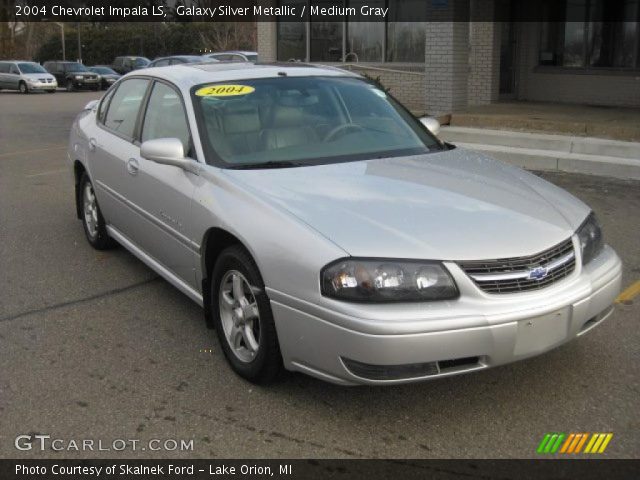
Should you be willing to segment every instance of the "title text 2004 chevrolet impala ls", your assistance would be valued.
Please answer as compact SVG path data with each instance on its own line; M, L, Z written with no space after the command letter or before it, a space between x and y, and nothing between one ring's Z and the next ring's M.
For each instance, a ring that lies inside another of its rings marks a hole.
M254 382L269 382L282 366L340 384L387 384L421 380L487 368L542 353L584 333L608 317L620 287L621 263L615 252L603 243L600 227L589 207L566 192L525 171L441 142L381 88L350 72L304 65L258 65L238 63L178 66L133 72L119 80L98 103L89 104L74 122L68 152L75 176L77 209L90 245L102 250L117 241L204 308L208 322L215 327L228 362L239 375Z

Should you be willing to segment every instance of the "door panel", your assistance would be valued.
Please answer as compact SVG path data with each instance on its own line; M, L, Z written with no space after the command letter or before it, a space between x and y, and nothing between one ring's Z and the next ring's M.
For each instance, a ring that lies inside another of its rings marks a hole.
M91 128L93 135L89 137L89 156L94 185L100 206L107 223L111 224L132 240L140 228L133 204L127 197L127 183L131 174L128 165L129 159L139 157L139 147L133 141L136 131L136 120L150 81L143 79L131 79L122 82L116 91L107 95L98 110L98 123Z
M125 188L125 195L134 203L140 224L144 226L133 239L141 248L173 273L189 285L197 289L195 282L194 261L198 246L188 235L189 229L191 203L197 176L176 167L158 164L140 157L139 150L133 158L137 164L137 174L128 176ZM190 138L180 94L171 87L161 82L156 82L150 95L141 132L141 142L158 138L179 138L185 147L185 152L189 152Z

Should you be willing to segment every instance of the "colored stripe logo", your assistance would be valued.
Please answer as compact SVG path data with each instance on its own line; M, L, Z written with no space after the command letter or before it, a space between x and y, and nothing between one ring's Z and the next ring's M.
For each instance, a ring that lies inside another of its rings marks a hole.
M577 454L581 453L588 454L599 454L604 453L613 436L613 433L546 433L537 449L537 454Z

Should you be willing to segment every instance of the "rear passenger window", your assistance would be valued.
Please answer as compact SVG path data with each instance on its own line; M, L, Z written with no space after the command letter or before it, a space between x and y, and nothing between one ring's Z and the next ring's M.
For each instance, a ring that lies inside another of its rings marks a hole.
M190 149L190 134L184 110L180 96L174 89L160 82L156 82L151 93L143 125L141 140L144 141L161 138L178 138L183 144L185 155L189 155Z
M137 116L149 82L144 79L131 79L123 81L119 87L115 92L109 104L104 123L106 127L129 138L133 138Z

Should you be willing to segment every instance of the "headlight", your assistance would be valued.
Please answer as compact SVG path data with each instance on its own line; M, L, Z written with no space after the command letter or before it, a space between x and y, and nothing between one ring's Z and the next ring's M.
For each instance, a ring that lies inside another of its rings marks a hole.
M32 84L39 83L39 80L35 79L29 79L31 78L27 79L28 84L29 83L34 83Z
M75 78L77 80L82 80L83 78L82 76L78 75L76 75Z
M603 247L603 238L601 228L593 212L592 212L583 223L577 232L579 238L582 255L582 264L585 265L588 263L599 254Z
M321 289L323 295L341 300L357 302L410 302L452 299L458 297L458 290L451 276L440 262L415 261L373 260L343 259L327 265L321 272Z

